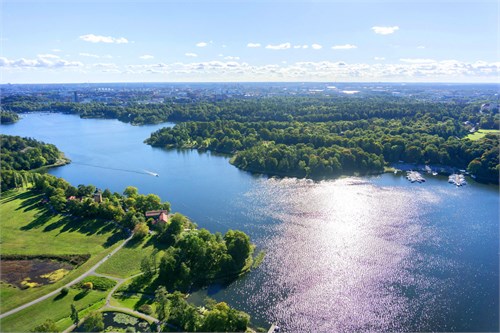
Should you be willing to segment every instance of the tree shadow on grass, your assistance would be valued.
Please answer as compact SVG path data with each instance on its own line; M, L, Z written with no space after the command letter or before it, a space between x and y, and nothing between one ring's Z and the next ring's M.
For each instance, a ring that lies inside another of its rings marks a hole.
M33 196L37 196L38 195L30 191L24 192L26 191L24 191L20 193L15 189L11 190L9 190L2 193L1 196L0 203L6 203L19 199L25 199L29 198Z
M53 300L53 301L57 301L62 299L67 296L67 294L59 293Z
M143 239L135 238L135 237L131 239L124 247L129 248L135 248L139 247L142 243Z
M122 231L123 232L116 233L111 235L106 241L103 245L104 248L108 248L115 244L119 241L126 238L126 233Z
M82 290L82 291L74 296L73 300L76 301L83 299L83 298L89 294L89 290Z
M22 210L25 212L35 209L36 209L43 205L40 202L41 198L42 200L42 195L38 194L35 194L31 192L25 192L21 194L20 194L18 198L22 200L21 204L19 206L16 210Z
M25 225L20 228L22 230L28 230L41 227L41 226L45 225L48 221L54 217L54 214L49 211L50 210L44 209L40 211L40 212L29 224Z

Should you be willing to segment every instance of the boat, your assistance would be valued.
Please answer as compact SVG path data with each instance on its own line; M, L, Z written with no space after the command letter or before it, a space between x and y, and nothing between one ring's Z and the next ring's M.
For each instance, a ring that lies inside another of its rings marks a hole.
M407 174L406 178L411 182L413 183L416 182L421 183L425 182L425 180L419 172L413 171L408 171Z
M449 176L449 178L448 182L457 186L458 187L466 185L467 183L465 180L465 179L464 175L460 174L453 174Z

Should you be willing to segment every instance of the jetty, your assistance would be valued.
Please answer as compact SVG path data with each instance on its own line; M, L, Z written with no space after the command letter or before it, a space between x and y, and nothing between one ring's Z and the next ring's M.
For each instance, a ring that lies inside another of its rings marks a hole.
M466 185L467 183L463 174L453 174L449 176L449 178L448 182L457 186L457 187Z
M416 182L420 183L425 182L425 180L419 172L413 171L408 171L407 174L406 178L413 183Z
M275 333L280 331L280 327L275 324L277 323L273 323L270 328L269 327L268 333Z

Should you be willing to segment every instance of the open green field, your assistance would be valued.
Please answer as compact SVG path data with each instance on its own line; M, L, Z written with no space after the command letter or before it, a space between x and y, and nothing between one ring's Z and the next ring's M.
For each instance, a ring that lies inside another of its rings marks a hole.
M1 332L28 332L48 319L54 320L61 331L69 327L72 323L70 317L71 309L70 307L73 302L80 313L80 319L90 310L89 307L95 309L104 305L105 299L107 292L95 291L85 292L81 290L70 288L69 293L63 297L57 295L14 314L3 319L0 322Z
M161 244L156 244L150 235L143 240L138 240L134 239L130 241L111 258L98 268L97 271L99 273L117 277L124 278L140 273L140 264L144 256L151 256L156 250L157 265L159 265L161 257L164 251Z
M0 238L2 254L25 254L29 255L46 254L90 254L91 258L85 263L76 269L71 271L68 275L58 282L40 287L23 290L8 285L4 283L0 283L0 311L4 312L28 302L56 289L80 275L109 253L122 242L123 237L117 233L114 225L110 223L104 224L100 221L77 219L53 214L46 206L40 204L41 196L28 190L3 192L0 201L0 213L1 229Z
M156 308L156 304L151 296L152 295L146 295L137 293L133 294L128 294L116 293L110 300L110 305L118 307L123 307L128 308L132 310L137 310L141 305L146 304L152 306L153 310L153 316L155 316L154 312Z
M471 140L474 141L478 140L482 138L487 134L492 133L499 135L500 135L500 130L490 130L482 129L468 135L467 136L466 138Z

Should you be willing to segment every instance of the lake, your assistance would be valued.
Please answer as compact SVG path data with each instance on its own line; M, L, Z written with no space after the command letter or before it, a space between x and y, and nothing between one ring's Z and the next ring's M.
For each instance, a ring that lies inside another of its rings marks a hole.
M212 286L193 295L194 302L207 294L249 313L257 326L264 326L275 321L286 332L419 331L499 331L499 186L483 185L468 179L469 185L458 188L447 183L447 177L429 176L424 184L410 183L402 175L386 174L368 177L351 177L320 181L265 177L242 171L229 164L229 158L208 152L165 150L142 144L150 133L169 124L146 126L133 126L114 120L81 119L73 115L35 113L25 115L17 124L0 126L2 134L26 136L54 144L73 161L70 165L52 169L50 173L66 179L74 185L89 184L121 193L126 186L137 186L141 193L155 193L172 204L172 209L188 216L200 226L213 232L237 229L244 230L266 255L262 265L229 286ZM158 178L149 173L159 173Z

